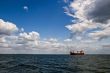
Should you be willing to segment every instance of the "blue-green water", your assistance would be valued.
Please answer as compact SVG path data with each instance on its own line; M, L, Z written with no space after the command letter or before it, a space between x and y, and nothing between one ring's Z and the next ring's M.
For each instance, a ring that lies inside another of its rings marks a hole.
M31 55L27 54L29 55L11 54L12 55L5 54L7 55L0 55L0 73L110 73L110 55L90 55L78 56L62 55Z

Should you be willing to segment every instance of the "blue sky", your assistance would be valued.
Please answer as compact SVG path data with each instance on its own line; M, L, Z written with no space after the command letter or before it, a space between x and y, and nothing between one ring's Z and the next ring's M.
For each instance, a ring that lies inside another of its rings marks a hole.
M69 31L64 27L71 22L71 17L67 16L64 12L63 6L65 6L65 2L64 4L63 0L0 0L0 18L5 20L8 21L12 22L17 25L16 26L20 28L25 28L23 29L27 32L34 31L36 31L40 33L41 38L48 38L52 37L62 39L69 37ZM24 6L27 6L28 8L28 10L23 9Z

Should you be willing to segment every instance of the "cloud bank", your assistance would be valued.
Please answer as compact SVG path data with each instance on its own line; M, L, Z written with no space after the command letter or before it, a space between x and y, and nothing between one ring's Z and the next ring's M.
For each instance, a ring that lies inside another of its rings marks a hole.
M75 23L71 24L72 25L67 25L66 28L67 28L73 33L77 35L86 35L82 38L85 38L85 36L93 39L99 40L104 39L108 37L110 37L110 34L108 33L110 30L110 10L109 5L110 7L110 1L108 0L102 1L104 0L75 0L72 2L70 2L69 6L67 8L65 13L68 15L74 17L72 18L76 18L76 19Z
M35 31L29 32L25 32L23 28L21 28L21 29L16 26L16 24L9 22L5 21L2 19L0 19L0 53L5 54L11 53L20 54L34 54L32 53L38 54L42 54L40 53L45 54L53 53L55 54L59 53L63 53L67 51L64 47L66 47L64 43L59 41L59 40L55 38L43 39L40 38L40 34L39 33Z
M68 5L64 7L65 11L64 14L65 12L68 16L73 17L73 21L72 19L73 24L68 25L64 26L69 30L71 31L70 38L71 39L73 40L71 41L80 40L76 42L76 43L80 42L88 44L89 42L89 48L88 46L89 50L90 50L94 48L96 48L97 53L102 52L102 53L110 53L109 49L108 52L107 52L107 48L106 50L104 46L103 48L103 45L109 45L110 41L106 41L109 40L110 40L110 13L110 0L72 0L74 1L69 0L67 3L67 1L63 1ZM97 46L98 47L93 47L93 46Z
M1 34L0 35L0 53L5 54L13 53L16 54L25 54L23 53L28 54L65 54L63 53L67 54L68 53L69 55L69 51L73 49L71 48L76 48L76 50L80 49L81 48L85 48L90 46L90 45L88 46L87 43L80 44L81 46L82 47L77 47L77 43L73 41L70 39L66 39L63 41L61 41L56 38L41 39L40 36L40 34L39 33L35 31L29 32L25 32L23 28L21 29L20 29L13 23L4 21L3 19L0 19L0 26L1 24L0 30Z

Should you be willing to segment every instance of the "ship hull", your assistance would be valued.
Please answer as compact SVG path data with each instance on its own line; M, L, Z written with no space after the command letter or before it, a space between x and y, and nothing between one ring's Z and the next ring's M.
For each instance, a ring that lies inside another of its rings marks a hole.
M70 53L70 55L84 55L84 53Z

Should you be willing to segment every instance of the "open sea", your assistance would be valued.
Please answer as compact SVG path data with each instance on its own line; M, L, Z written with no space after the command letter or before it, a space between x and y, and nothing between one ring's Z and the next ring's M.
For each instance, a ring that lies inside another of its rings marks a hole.
M63 55L41 55L25 54L1 54L0 57L0 73L110 73L110 55L85 55L79 56Z

